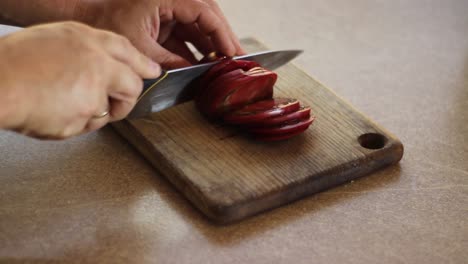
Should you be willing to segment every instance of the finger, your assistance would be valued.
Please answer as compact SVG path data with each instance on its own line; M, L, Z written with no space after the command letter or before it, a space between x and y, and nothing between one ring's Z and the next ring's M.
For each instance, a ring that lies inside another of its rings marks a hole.
M142 78L154 78L158 77L161 73L161 69L160 65L156 63L138 51L131 43L128 39L119 35L115 34L111 32L100 30L99 36L102 46L112 57L121 62L127 65L136 73Z
M207 3L200 1L183 1L179 0L179 2L174 10L174 16L177 21L184 24L190 24L197 23L201 32L205 35L211 38L216 49L228 56L235 56L236 49L232 41L227 29L221 19Z
M65 128L61 137L59 138L67 138L77 136L82 134L86 132L86 127L88 122L88 118L79 118L75 119L74 119L72 123L68 124Z
M130 68L126 65L118 62L112 67L112 78L107 87L106 104L102 107L107 107L109 111L108 120L110 122L120 120L126 117L130 113L142 91L143 83L142 79Z
M221 19L225 25L229 32L231 39L234 44L236 51L236 55L243 55L247 52L243 49L237 36L234 32L226 17L222 11L219 5L216 1L212 0L206 0L211 7L212 7L214 11Z
M127 117L128 115L135 106L138 98L134 98L134 100L123 100L112 98L108 101L110 106L109 122L113 122L121 120Z
M82 134L85 128L87 122L87 118L75 118L71 121L65 125L52 122L47 124L46 129L38 127L31 129L26 129L19 132L27 136L42 140L61 140L76 136ZM41 124L44 125L44 123Z
M199 29L197 24L178 24L174 31L175 36L179 39L192 43L198 51L205 55L215 51L214 47L210 38L201 33Z
M159 33L157 39L157 41L158 43L162 43L166 42L173 32L174 27L177 25L176 21L172 20L172 21L165 22L161 22L160 24Z
M107 70L103 74L111 77L107 83L112 83L101 87L96 88L94 97L96 98L96 102L94 104L92 112L86 117L86 121L83 126L80 134L81 134L97 130L106 125L110 120L110 108L108 91L115 81L116 81L114 75L117 71L113 65L122 63L112 61L105 65L110 65ZM125 79L123 78L120 80L125 81ZM125 85L125 83L122 84Z
M190 50L184 41L179 39L174 36L171 36L162 46L171 52L179 55L192 64L196 64L198 62L194 55Z
M80 134L86 133L97 130L103 127L108 123L111 121L111 117L108 113L109 110L110 112L110 107L108 102L102 104L103 106L101 112L94 114L96 115L87 120L84 127L83 128L80 132Z
M172 69L184 67L191 66L191 63L182 57L176 54L171 52L160 45L153 40L148 36L144 35L146 36L142 36L142 40L138 41L139 45L139 49L143 51L143 52L153 60L161 65L164 69Z

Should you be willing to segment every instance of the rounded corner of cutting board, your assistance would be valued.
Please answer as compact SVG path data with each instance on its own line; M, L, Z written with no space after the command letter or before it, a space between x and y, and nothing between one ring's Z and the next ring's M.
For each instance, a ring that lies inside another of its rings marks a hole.
M392 149L391 154L392 152L394 162L393 163L395 164L401 161L404 155L404 149L405 149L403 144L402 141L397 138L393 138L391 142L391 147Z
M201 207L200 204L194 203L194 205L200 209L209 220L216 224L221 225L226 225L240 220L246 217L246 215L241 214L237 208L236 204L230 203L221 202L215 199L211 199L208 201L206 201L206 198Z

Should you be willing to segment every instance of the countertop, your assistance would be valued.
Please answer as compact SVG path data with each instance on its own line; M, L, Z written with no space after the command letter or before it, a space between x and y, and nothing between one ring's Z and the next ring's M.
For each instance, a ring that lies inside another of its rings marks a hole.
M405 145L405 155L400 163L351 183L310 197L229 226L215 226L203 216L129 145L109 127L98 132L61 142L43 142L4 131L0 133L0 263L40 262L153 263L467 263L468 252L468 0L439 1L435 0L392 1L303 0L285 1L279 0L235 1L221 0L220 4L240 37L254 36L272 48L300 48L306 51L295 63L364 113L399 137Z

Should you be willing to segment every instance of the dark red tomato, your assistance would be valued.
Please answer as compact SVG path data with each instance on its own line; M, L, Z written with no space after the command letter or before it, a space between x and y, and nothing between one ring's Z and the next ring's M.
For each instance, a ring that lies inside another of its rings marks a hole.
M287 134L305 130L306 129L311 125L315 118L314 119L313 117L306 120L301 120L297 122L273 127L266 127L252 128L248 129L249 132L258 136L279 135Z
M306 120L310 118L311 107L307 107L301 106L299 110L289 113L274 117L261 120L250 125L252 127L261 127L276 126L297 121L300 120Z
M297 99L281 98L274 98L276 99L271 99L259 101L245 106L233 112L229 113L224 116L224 121L231 124L253 124L271 118L297 111L300 107L300 103Z

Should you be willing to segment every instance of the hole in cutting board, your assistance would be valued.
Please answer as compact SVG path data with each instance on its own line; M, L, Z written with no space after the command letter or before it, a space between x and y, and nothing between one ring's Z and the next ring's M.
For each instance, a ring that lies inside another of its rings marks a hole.
M367 134L363 134L358 137L358 141L361 146L368 149L380 149L384 147L387 141L387 139L384 135L377 133L365 133Z

